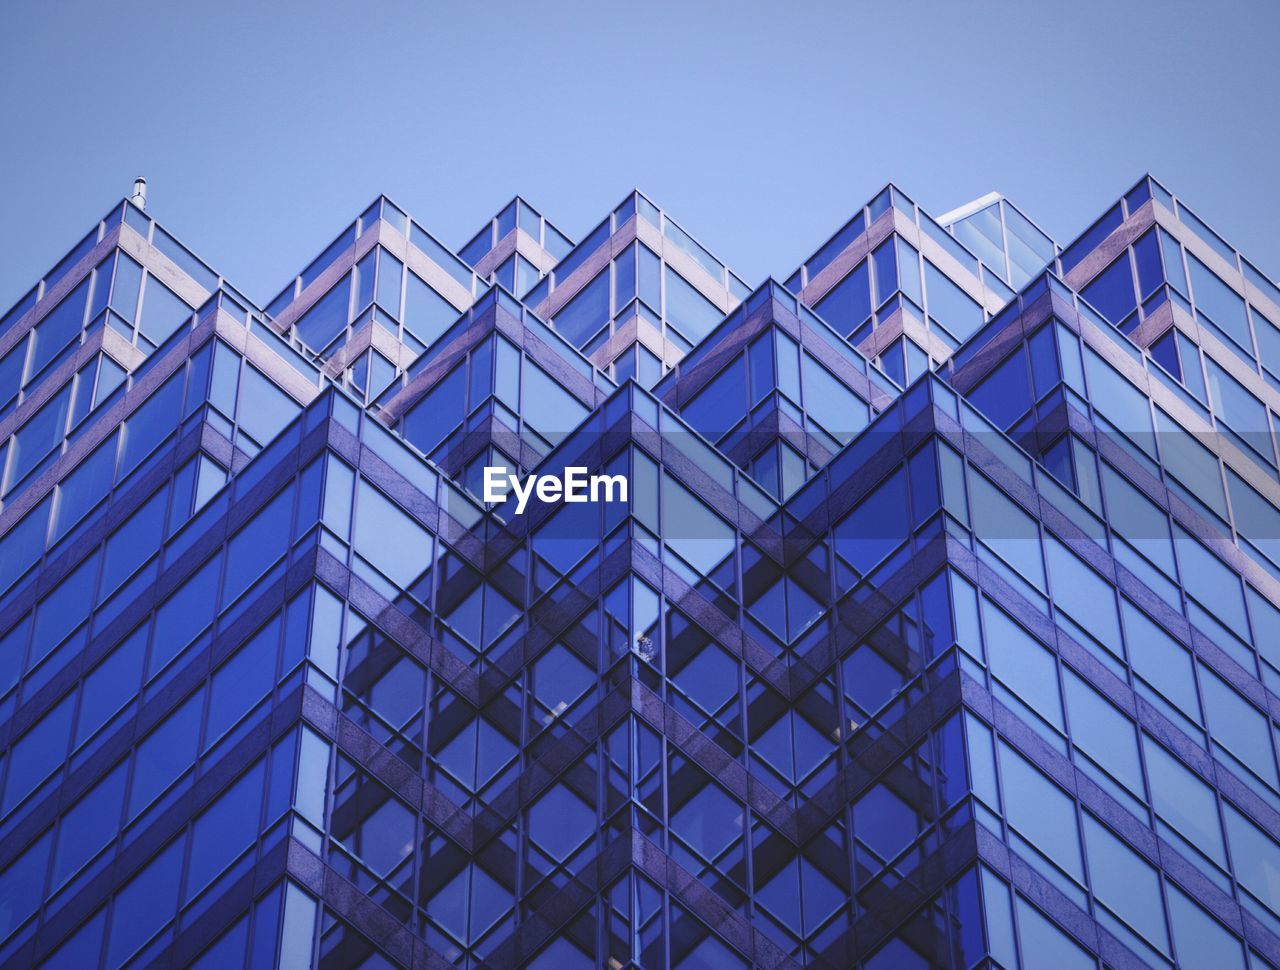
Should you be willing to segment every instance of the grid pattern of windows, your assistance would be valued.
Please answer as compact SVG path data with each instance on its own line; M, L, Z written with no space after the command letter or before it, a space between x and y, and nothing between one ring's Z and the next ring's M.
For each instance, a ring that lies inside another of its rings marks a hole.
M576 246L518 197L454 256L389 200L380 197L266 308L253 306L130 203L114 210L0 322L0 967L325 967L973 967L1280 967L1280 380L1271 373L1280 291L1154 180L1146 179L1062 251L1004 198L982 199L938 223L889 186L787 280L751 291L673 219L635 192ZM485 467L527 475L581 466L628 481L625 501L482 503Z

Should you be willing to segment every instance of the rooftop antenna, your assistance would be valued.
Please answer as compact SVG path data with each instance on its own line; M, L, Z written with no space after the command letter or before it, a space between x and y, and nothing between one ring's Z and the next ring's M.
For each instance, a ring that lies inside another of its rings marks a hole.
M145 177L139 177L134 180L133 193L129 200L132 203L141 210L145 210L147 185Z

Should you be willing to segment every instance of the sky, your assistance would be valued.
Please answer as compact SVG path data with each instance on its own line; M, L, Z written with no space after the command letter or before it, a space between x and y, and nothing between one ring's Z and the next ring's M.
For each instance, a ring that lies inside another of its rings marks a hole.
M264 304L380 192L391 197L448 246L457 249L512 196L519 193L576 240L637 186L753 286L771 274L783 278L890 179L935 215L992 190L1004 193L1061 242L1068 242L1148 170L1273 278L1280 274L1280 190L1277 186L1280 6L1270 0L1057 3L919 0L820 2L491 2L473 5L438 0L147 2L52 1L5 5L0 15L0 220L0 306L8 307L144 174L149 183L149 212L249 297Z

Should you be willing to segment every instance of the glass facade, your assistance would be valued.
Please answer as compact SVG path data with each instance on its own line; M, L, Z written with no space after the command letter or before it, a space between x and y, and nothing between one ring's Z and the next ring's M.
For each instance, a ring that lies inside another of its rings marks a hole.
M238 967L841 968L1280 968L1280 289L1156 181L1146 177L1076 240L1061 248L1003 197L986 197L935 221L894 186L885 187L787 280L751 289L641 193L633 193L577 246L517 197L455 255L390 200L380 197L265 307L255 306L132 203L118 205L0 321L0 968ZM585 503L484 501L486 467L521 475L589 471L626 479L626 497Z

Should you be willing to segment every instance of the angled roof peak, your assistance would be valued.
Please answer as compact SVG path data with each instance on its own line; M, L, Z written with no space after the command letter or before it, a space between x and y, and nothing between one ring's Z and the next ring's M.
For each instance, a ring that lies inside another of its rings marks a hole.
M266 307L268 315L278 317L313 283L357 245L357 241L380 225L393 237L401 239L398 248L403 246L403 239L425 255L454 282L441 284L451 291L450 301L458 309L470 304L476 292L475 272L469 265L384 194L378 194L355 220L351 222L275 296ZM360 246L362 254L366 244Z
M949 228L951 224L967 217L991 205L998 203L1006 198L1003 194L997 191L992 191L962 204L937 217L937 222L945 228Z
M136 194L133 198L123 197L47 272L0 317L0 333L6 331L39 304L45 301L56 302L62 299L72 286L82 281L117 248L123 249L130 259L141 258L141 250L136 243L138 237L161 255L187 279L174 282L187 302L199 304L220 289L226 290L247 306L256 309L256 305L224 281L223 277L139 206ZM111 273L106 269L98 285L109 287Z
M1264 274L1236 247L1231 244L1162 183L1149 173L1143 175L1133 186L1063 249L1060 260L1061 275L1074 287L1082 289L1103 267L1088 259L1102 243L1123 227L1131 226L1135 220L1158 223L1184 242L1188 242L1223 272L1241 272L1252 286L1263 292L1269 300L1280 303L1280 293L1273 279ZM1143 214L1148 203L1157 207L1148 214Z
M1053 263L1060 249L1055 239L1001 192L992 191L959 206L940 216L936 222L978 256L982 263L1005 283L1017 289L1033 278L1040 269Z
M574 242L522 196L516 194L484 224L458 252L484 278L495 279L510 290L523 292L529 289L572 249Z

